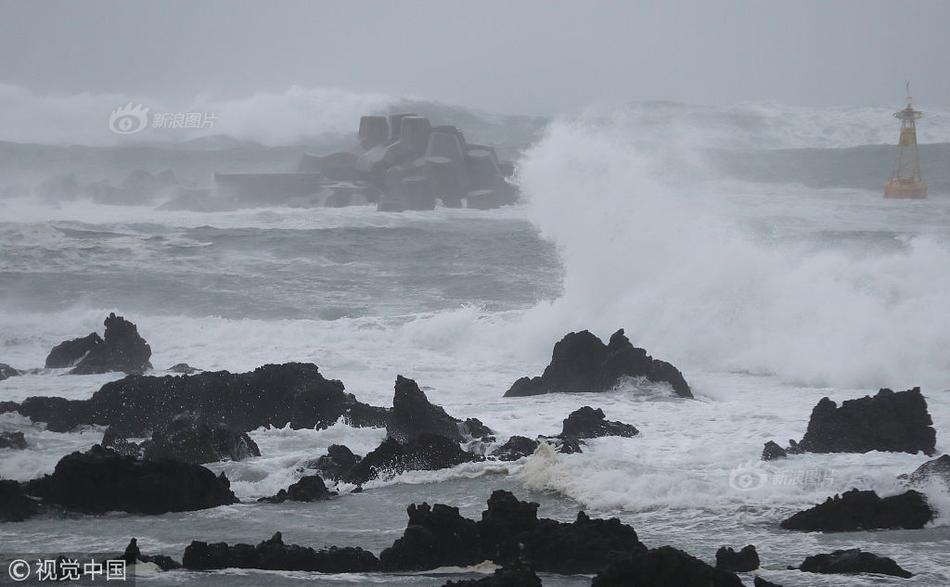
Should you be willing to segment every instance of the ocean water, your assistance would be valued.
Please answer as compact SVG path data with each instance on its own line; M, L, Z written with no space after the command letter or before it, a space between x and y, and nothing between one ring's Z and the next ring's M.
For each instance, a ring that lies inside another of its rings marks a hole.
M551 121L536 141L523 145L516 175L526 202L497 211L448 210L388 215L370 207L318 210L262 208L222 213L160 212L149 206L103 206L86 201L50 202L20 192L0 200L0 361L21 368L39 367L53 344L100 329L104 315L114 310L133 320L152 347L156 371L183 361L202 369L244 371L269 362L312 361L365 402L389 406L397 373L416 379L432 400L457 417L479 417L499 436L555 434L568 413L585 404L641 429L639 437L593 439L583 454L561 455L543 450L519 462L470 464L438 472L413 472L368 485L365 492L315 504L257 504L302 476L301 465L339 442L362 454L377 446L384 432L336 425L326 430L261 429L251 432L263 452L259 458L210 466L227 474L243 504L203 511L159 516L72 516L0 525L0 553L42 553L120 550L135 535L143 551L180 557L190 540L259 542L280 530L289 544L359 546L378 552L402 534L409 502L446 502L477 518L492 490L500 487L541 503L540 515L570 521L579 509L631 523L648 546L671 544L710 562L719 546L757 545L766 578L787 586L950 585L950 496L944 487L925 488L939 518L924 530L823 534L783 532L777 524L790 514L853 487L893 494L903 490L897 479L929 459L922 454L800 455L766 466L758 461L764 441L802 438L812 408L824 395L839 401L891 388L922 387L938 432L937 451L950 451L950 194L938 187L925 202L893 202L853 176L887 178L874 145L890 139L891 121L875 109L810 110L746 104L725 110L655 104L592 111ZM621 326L636 345L681 367L698 399L680 400L664 387L631 380L610 393L506 399L501 395L518 376L540 373L562 334L585 327L605 338ZM420 574L359 576L248 571L144 573L143 584L441 585L449 575L489 573L485 567ZM0 477L26 480L51 471L60 457L100 441L101 428L57 434L14 414L3 414L0 430L23 430L31 448L0 451ZM853 546L893 558L916 578L815 576L785 569L812 554ZM33 394L86 398L114 375L73 376L54 370L0 381L0 400L20 400ZM950 119L938 113L921 140L950 142ZM590 577L545 576L544 585L587 585ZM946 185L945 169L924 167L932 186ZM817 160L836 164L816 171Z

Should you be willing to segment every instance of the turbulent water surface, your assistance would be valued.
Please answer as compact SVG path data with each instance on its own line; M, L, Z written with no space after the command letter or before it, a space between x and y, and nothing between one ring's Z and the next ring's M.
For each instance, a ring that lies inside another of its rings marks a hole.
M387 215L369 207L326 210L266 208L209 214L38 200L16 191L0 202L0 361L22 368L39 367L53 344L99 329L109 310L127 315L151 345L157 371L182 361L203 369L245 371L267 362L312 361L364 401L389 406L396 374L412 377L453 416L481 418L500 437L556 433L567 413L587 403L641 429L640 437L594 439L582 455L540 453L518 462L470 464L446 471L408 473L326 503L255 504L301 476L300 465L340 442L363 454L376 446L385 433L338 424L324 431L263 429L252 432L264 456L210 467L225 471L244 503L210 510L145 518L121 514L44 519L0 526L0 551L31 553L120 549L135 535L143 551L179 557L190 540L259 542L279 530L288 544L362 546L378 552L402 533L409 502L445 502L476 518L493 488L505 488L542 504L540 514L568 521L580 509L629 522L648 546L672 544L710 562L718 546L757 544L765 577L785 585L949 585L950 496L938 486L926 490L940 517L926 529L821 535L783 532L777 524L793 512L855 486L890 495L903 490L896 477L928 460L923 454L799 455L767 466L757 461L764 441L802 437L812 406L825 395L839 401L884 388L922 387L938 432L938 452L950 451L950 201L943 170L932 168L932 198L917 202L885 201L875 187L890 171L877 168L880 147L858 147L887 140L881 128L835 121L873 119L865 110L803 111L778 119L767 106L706 110L661 104L641 106L554 121L519 161L518 179L528 202L498 211L447 210ZM604 338L621 326L636 344L682 368L698 399L677 400L668 389L632 381L609 393L502 399L514 379L542 371L554 342L569 330L588 328ZM30 449L0 451L1 477L25 480L50 471L61 456L100 441L101 428L59 434L13 414L3 414L0 431L23 430ZM146 584L204 582L253 585L265 580L314 584L439 585L452 570L394 577L252 572L148 574ZM916 578L814 576L784 569L809 555L851 546L892 557ZM45 394L85 399L113 376L73 376L49 370L0 382L0 401ZM545 585L587 585L590 578L546 576ZM923 136L948 141L946 115Z

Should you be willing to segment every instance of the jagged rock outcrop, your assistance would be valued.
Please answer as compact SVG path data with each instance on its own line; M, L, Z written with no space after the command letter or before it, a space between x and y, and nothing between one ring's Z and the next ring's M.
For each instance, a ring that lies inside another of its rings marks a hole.
M362 459L362 457L353 453L349 448L343 445L330 445L327 450L327 454L321 456L307 465L310 468L318 470L322 476L328 479L337 480L343 478L347 472L357 465Z
M152 434L151 439L141 443L145 458L154 460L169 459L198 464L204 464L226 460L239 461L247 458L261 455L259 448L246 432L240 432L222 423L211 424L190 413L176 415L169 423L156 429Z
M122 455L97 445L85 453L75 452L64 457L57 463L53 474L28 482L25 487L25 492L43 499L44 503L58 505L70 510L88 513L102 513L113 511L147 514L199 510L237 502L230 488L230 483L224 475L216 476L206 468L177 461L148 461Z
M398 374L394 389L393 408L386 426L388 435L403 443L423 433L436 434L459 442L464 439L459 425L461 421L449 415L441 407L430 403L424 392L422 392L415 381Z
M747 572L755 570L759 568L760 562L757 551L754 545L747 545L737 552L733 548L724 546L717 550L716 555L716 568L732 572Z
M5 448L20 450L28 448L23 432L2 432L0 435L0 449Z
M733 573L712 567L700 560L682 551L669 546L659 548L623 557L607 566L594 577L590 587L720 587L743 587L742 581Z
M538 446L539 442L535 440L525 437L516 435L509 438L506 442L491 453L491 456L502 461L514 461L524 457L529 456L534 453Z
M902 475L901 478L906 478L909 484L915 486L923 485L933 481L937 481L942 482L945 486L950 487L950 455L945 454L937 458L926 462L919 467L909 475Z
M37 513L39 508L37 502L26 495L23 490L21 484L13 480L0 480L0 522L17 522L25 520L31 517Z
M125 561L127 566L134 565L140 563L150 563L156 565L160 570L165 571L173 570L181 568L181 564L170 557L163 555L143 555L140 550L137 543L137 539L132 537L121 558Z
M835 574L848 574L871 573L907 578L913 577L913 574L902 568L892 559L855 549L838 550L828 554L823 554L807 557L799 567L801 571L814 573Z
M935 454L936 434L926 401L918 386L909 390L898 392L883 388L875 396L843 401L840 407L833 401L826 397L819 401L812 412L805 435L800 442L791 446L787 452L804 452L821 453L844 452L862 453L876 450L878 451Z
M489 576L477 579L450 581L444 584L443 587L542 587L542 582L529 564L519 560L497 569Z
M85 337L65 341L53 347L45 361L45 368L65 368L74 366L84 358L87 354L100 345L104 344L103 340L97 333L93 332Z
M389 410L361 403L351 394L346 393L342 382L324 378L315 364L288 363L280 365L266 365L247 373L208 372L187 376L130 376L106 384L87 400L70 400L54 397L30 397L18 406L18 412L37 422L46 422L50 430L64 432L82 424L96 424L115 427L114 434L132 437L147 436L183 411L194 413L204 420L222 423L235 430L248 431L263 426L324 429L343 417L355 426L385 426Z
M768 441L765 445L762 453L761 460L766 461L779 459L787 456L788 452L775 442L773 441Z
M387 438L375 449L364 457L340 478L345 481L359 485L381 476L390 476L412 470L438 470L477 460L479 456L463 451L457 441L436 434L422 433L404 444L393 438Z
M934 518L934 511L929 505L924 495L916 491L908 491L903 494L882 498L873 491L853 490L829 498L823 503L797 513L782 522L780 527L791 530L833 532L896 528L919 529Z
M551 362L540 377L524 377L515 382L505 394L506 397L518 397L557 392L592 392L607 391L615 387L624 377L644 377L650 381L669 383L678 396L692 398L692 392L679 370L670 364L650 357L644 349L633 346L624 334L624 329L613 334L606 345L589 331L571 332L555 344Z
M93 345L89 350L70 372L74 374L88 374L114 372L124 372L130 374L140 374L150 369L151 348L139 334L136 325L120 316L111 313L104 321L105 331L102 343Z
M617 421L606 420L604 413L601 409L594 409L589 406L583 406L569 415L563 422L561 436L582 439L587 439L609 436L632 437L640 433L634 426Z
M609 562L628 553L645 550L633 528L614 518L609 520L591 519L581 512L572 524L537 518L538 504L518 501L509 491L494 491L488 502L488 508L478 522L462 517L456 508L439 504L431 507L426 504L409 506L409 523L403 536L380 554L383 570L396 571L424 570L448 565L467 566L489 559L501 564L510 564L522 558L538 570L565 574L594 573Z
M21 372L7 364L3 363L0 363L0 382L11 377L18 376L22 373Z
M279 503L290 501L309 502L326 500L337 494L328 490L322 478L318 475L304 476L299 480L291 485L286 489L281 489L275 496L260 498L258 502Z
M295 545L285 545L279 531L273 537L254 546L246 544L237 544L230 546L226 543L208 543L194 540L185 550L182 563L185 568L191 570L208 570L230 568L246 568L272 570L301 571L328 573L356 573L377 571L380 563L374 554L359 548L342 548L332 547L318 551L312 548Z

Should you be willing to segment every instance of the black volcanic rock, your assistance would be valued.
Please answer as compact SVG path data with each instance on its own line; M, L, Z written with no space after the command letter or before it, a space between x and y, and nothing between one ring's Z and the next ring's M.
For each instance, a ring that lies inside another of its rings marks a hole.
M103 344L103 340L97 333L93 332L85 337L65 341L53 347L45 360L45 368L64 368L74 366L95 348Z
M238 461L251 457L261 455L259 448L247 433L237 431L222 423L210 424L191 413L184 413L176 416L168 423L154 431L151 438L142 444L145 458L154 460L169 459L198 464L203 464L227 460Z
M11 480L0 480L0 522L15 522L22 521L31 517L37 513L38 509L38 504L32 499L26 496L21 485L17 481Z
M165 571L173 570L181 568L181 564L170 557L163 555L143 555L140 550L137 543L137 539L132 537L121 558L125 561L127 566L137 564L138 562L155 564L160 570Z
M747 545L737 552L730 547L722 546L716 553L716 568L732 572L747 572L755 570L759 568L760 562L756 549L754 545Z
M700 560L669 545L622 558L608 565L593 578L590 587L743 587L741 580L733 573L712 567Z
M323 477L335 480L343 478L347 472L359 463L363 457L356 455L347 447L343 445L331 445L327 450L327 454L321 456L311 463L309 466L318 470Z
M605 345L601 340L588 331L571 332L555 344L551 362L540 377L524 377L515 382L505 394L508 398L558 392L597 392L610 390L625 377L644 377L653 382L667 382L672 386L676 394L682 397L692 397L690 389L679 370L670 364L650 357L645 350L633 346L620 329L611 336L609 343Z
M0 382L11 377L18 376L22 373L21 372L7 364L3 363L0 363Z
M74 374L88 374L114 372L124 372L130 374L140 374L150 369L151 348L138 333L136 325L120 316L111 313L104 321L105 332L102 344L95 344L70 372Z
M948 487L950 487L950 455L945 454L937 458L926 462L919 467L906 478L911 485L922 485L934 480L942 481Z
M304 476L299 480L291 485L286 489L281 489L275 496L260 498L258 502L281 503L288 500L293 501L308 502L328 500L337 493L332 492L327 489L322 478L318 475Z
M200 541L194 541L186 548L182 562L185 569L193 570L206 570L230 568L246 568L272 570L301 571L328 573L352 573L373 572L379 570L379 562L375 555L360 548L343 548L331 547L320 551L297 545L284 545L280 531L270 539L253 546L246 544L237 544L230 546L225 543L208 543Z
M514 461L524 457L529 456L534 453L538 446L539 442L535 440L525 437L516 435L511 437L502 445L493 451L491 455L499 460L506 461Z
M774 441L768 441L765 445L762 453L761 460L765 461L774 460L781 458L785 458L788 454L786 450L784 449Z
M872 553L864 552L859 549L836 550L830 554L823 554L807 557L799 567L801 571L814 573L835 574L848 574L871 573L881 574L905 578L913 577L913 574L903 569L892 559L878 556Z
M287 363L280 365L266 365L247 373L208 372L187 376L131 376L105 384L89 400L70 400L52 397L31 397L22 402L17 411L35 421L47 423L50 430L62 432L81 424L97 424L115 427L115 433L130 436L147 436L182 412L190 412L207 421L225 424L235 430L248 431L264 426L323 429L344 417L354 426L384 426L388 416L388 410L361 403L345 391L342 382L324 378L315 364Z
M173 461L147 461L121 455L97 445L85 453L75 452L63 457L56 466L53 474L30 482L26 486L27 492L42 498L45 503L57 504L67 509L88 513L102 513L110 511L123 511L132 513L153 514L204 509L237 502L225 475L217 476L202 466Z
M816 453L845 452L863 453L875 450L882 451L916 453L920 451L928 455L935 454L936 432L924 398L919 387L896 393L889 389L882 389L874 396L844 401L840 407L828 398L823 398L813 409L806 433L799 445L803 451Z
M411 504L407 509L409 520L403 536L397 539L392 546L383 550L380 555L380 562L383 569L389 571L415 571L431 569L443 566L471 566L483 560L479 539L479 532L476 522L460 516L458 508L440 504L430 506L425 503L418 506Z
M4 448L8 448L20 450L28 448L23 432L2 432L0 435L0 449Z
M186 363L178 363L166 369L167 371L179 374L191 375L202 371L202 369L195 368Z
M781 585L773 583L759 576L755 576L753 583L753 587L782 587Z
M454 581L450 581L444 584L443 587L542 587L542 583L531 566L523 561L518 561L496 569L492 575L477 579Z
M853 489L839 496L830 497L823 503L795 514L781 523L781 527L790 530L833 532L896 528L915 529L921 528L933 518L934 512L928 504L924 495L916 491L908 491L899 495L883 498L879 497L874 491L861 491Z
M620 422L606 420L604 413L601 409L594 409L589 406L583 406L569 415L563 422L562 437L572 437L580 439L585 439L609 436L632 437L640 433L634 426Z
M395 383L393 407L387 426L389 436L401 442L405 442L423 433L436 434L459 442L464 439L460 429L459 420L449 415L439 406L430 403L424 392L422 392L415 381L398 375Z
M438 470L477 460L477 456L462 450L458 441L434 434L423 433L404 444L393 438L387 438L375 449L365 456L342 477L344 481L360 485L379 476L398 474L410 470Z

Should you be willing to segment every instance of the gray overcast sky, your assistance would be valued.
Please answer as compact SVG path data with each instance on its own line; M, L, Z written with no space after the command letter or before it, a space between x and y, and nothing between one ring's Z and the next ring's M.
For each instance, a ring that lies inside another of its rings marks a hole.
M257 90L281 91L292 85L339 88L425 98L505 112L546 113L576 109L592 102L660 99L705 104L723 104L751 100L806 105L878 105L899 102L907 78L921 103L950 106L950 2L942 0L890 1L731 1L691 0L644 2L481 1L387 2L322 1L0 1L0 82L22 86L37 92L108 92L181 98L205 92L220 97L239 97Z

